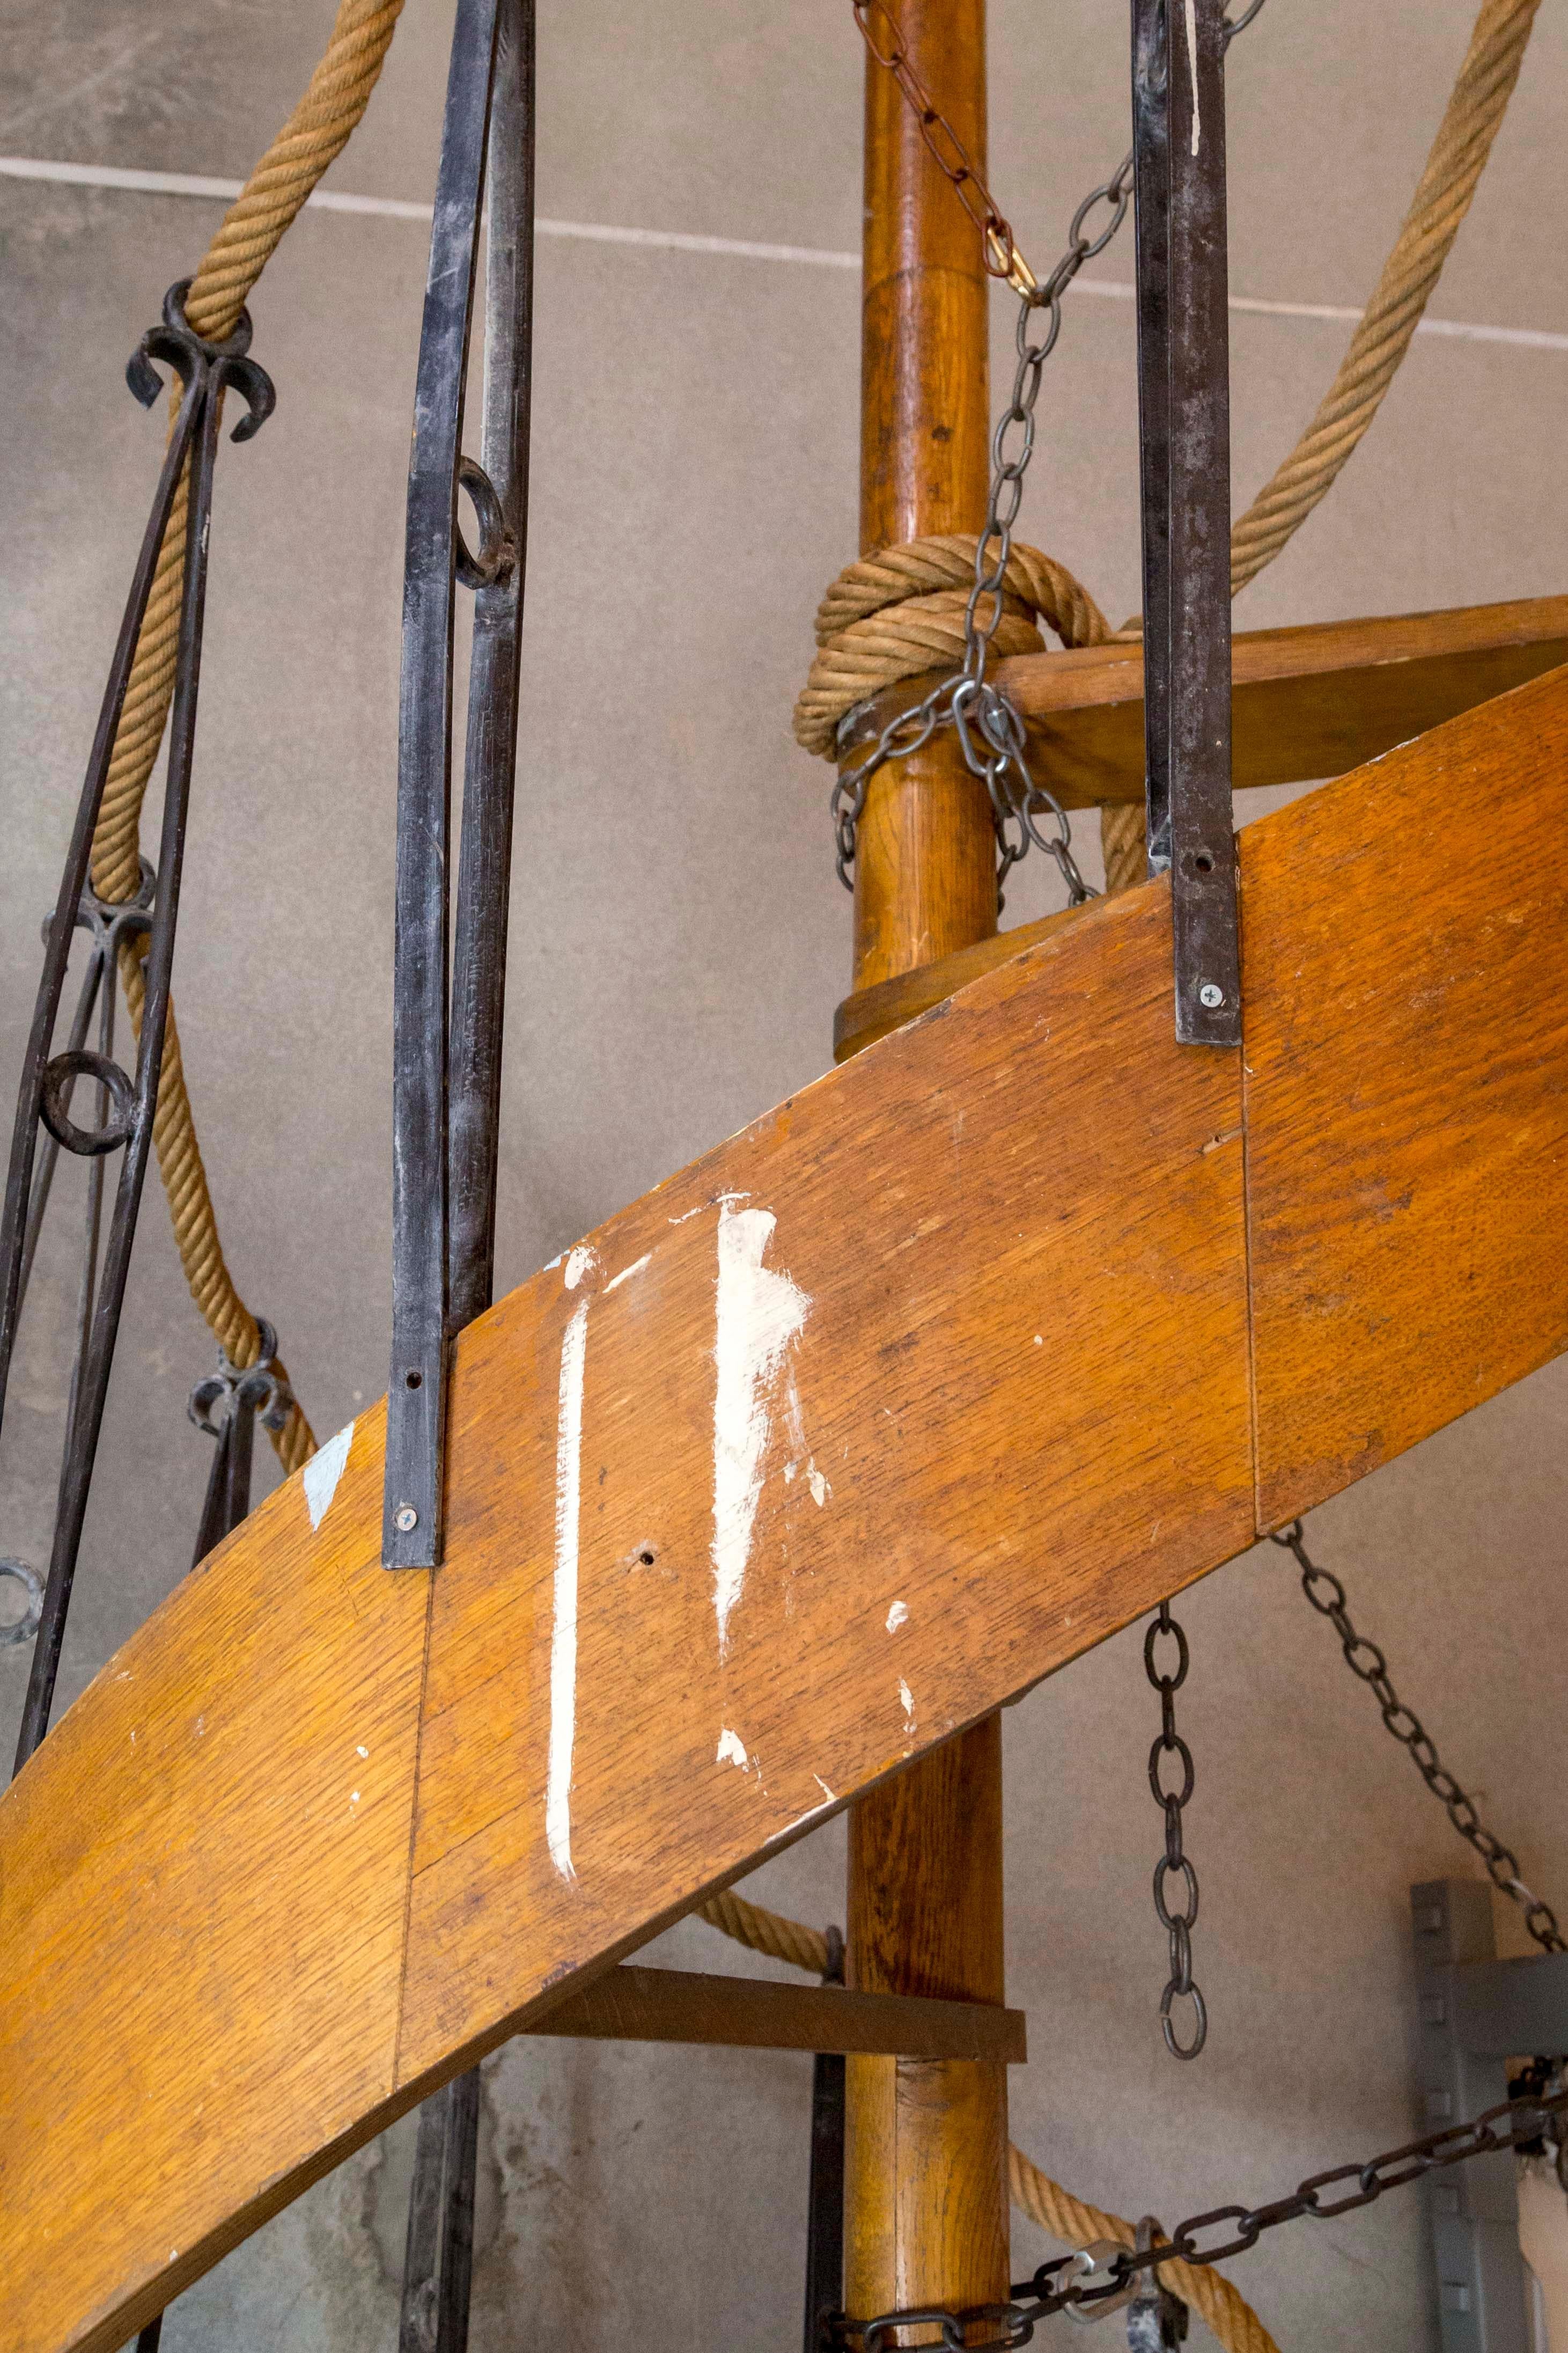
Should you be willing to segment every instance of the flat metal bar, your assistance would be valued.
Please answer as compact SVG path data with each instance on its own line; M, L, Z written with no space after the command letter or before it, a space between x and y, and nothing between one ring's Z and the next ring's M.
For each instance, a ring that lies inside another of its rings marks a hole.
M1141 414L1151 428L1142 457L1149 733L1152 848L1169 858L1172 883L1176 1037L1184 1043L1239 1046L1241 1006L1230 752L1228 300L1226 215L1223 0L1134 0L1135 158L1138 165ZM1165 240L1163 317L1155 300L1163 195ZM1159 349L1165 349L1163 435L1159 412ZM1168 807L1168 853L1160 835L1163 798ZM1159 776L1160 743L1165 744L1166 777ZM1165 547L1160 551L1161 505L1166 519Z
M455 1334L491 1303L521 629L525 575L531 367L535 30L533 0L502 0L494 20L488 151L482 190L487 197L482 470L500 512L502 562L475 592L454 951L447 1145L447 1288L446 1330ZM400 2343L407 2353L467 2353L480 2084L476 2068L437 2094L441 2130L421 2119L410 2208L409 2264L403 2295Z
M847 2063L844 2054L821 2051L814 2056L803 2342L803 2353L821 2353L826 2316L843 2309L847 2105ZM845 1978L845 1954L842 1934L835 1928L828 1935L828 1964L823 1984L841 1988Z
M489 1306L492 1296L500 1113L519 704L519 678L526 562L531 354L534 180L534 0L504 0L500 15L488 168L485 374L482 464L498 501L511 555L500 577L475 591L453 976L449 1143L449 1324L455 1333Z
M441 1558L442 1469L448 1332L448 979L452 670L457 495L467 365L500 0L458 0L445 112L417 375L407 501L401 681L394 1008L393 1339L386 1437L383 1558L387 1568L433 1567Z
M1132 92L1135 178L1135 264L1141 484L1146 828L1149 874L1168 871L1171 861L1169 764L1170 675L1169 471L1169 233L1168 79L1166 68L1164 0L1132 0Z

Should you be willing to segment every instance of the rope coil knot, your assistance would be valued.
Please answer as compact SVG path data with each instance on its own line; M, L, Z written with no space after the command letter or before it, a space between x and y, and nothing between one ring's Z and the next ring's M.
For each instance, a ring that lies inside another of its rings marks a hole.
M794 712L795 741L817 757L835 758L838 724L856 705L887 687L931 669L960 667L965 648L965 616L974 582L977 539L972 533L928 536L884 549L847 566L825 594L815 618L817 652ZM1035 547L1015 543L1002 583L1002 611L992 643L998 656L1045 651L1041 622L1068 648L1103 643L1114 633L1094 599L1067 567ZM989 619L990 599L981 598L980 617Z

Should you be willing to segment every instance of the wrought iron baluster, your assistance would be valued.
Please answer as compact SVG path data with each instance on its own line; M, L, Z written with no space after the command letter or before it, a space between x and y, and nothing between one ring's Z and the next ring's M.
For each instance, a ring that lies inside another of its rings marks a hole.
M122 619L46 948L44 965L23 1071L0 1231L0 1409L2 1413L24 1287L56 1154L38 1155L39 1129L58 1146L92 1159L123 1149L100 1266L95 1267L99 1206L89 1187L89 1249L52 1550L17 1750L17 1770L37 1747L47 1727L148 1156L161 1072L192 768L215 462L224 390L233 388L247 406L231 438L249 439L269 415L276 396L269 377L247 356L251 325L246 313L226 342L205 342L186 322L183 306L189 281L178 282L164 298L163 322L144 335L126 371L132 393L150 406L164 387L154 361L171 369L184 388ZM136 644L182 473L189 472L184 565L157 879L129 909L110 911L89 891L91 848ZM112 998L114 960L132 928L147 932L143 1013L133 1076L105 1051L82 1046L95 992ZM89 971L68 1047L53 1050L74 928L84 922L95 931L96 976ZM96 1081L106 1100L97 1126L79 1126L69 1109L78 1079Z
M1132 0L1132 36L1148 818L1151 871L1172 872L1176 1037L1184 1042L1235 1047L1240 1043L1240 987L1230 754L1229 439L1224 57L1228 37L1220 0Z
M534 0L460 0L448 86L416 396L415 451L410 472L400 747L396 987L395 1016L394 1341L388 1410L384 1556L387 1567L434 1567L440 1558L447 1349L450 1336L490 1304L527 508L532 280ZM464 2353L468 2334L480 2086L476 2068L432 2096L420 2113L399 2327L399 2353ZM451 1003L447 995L454 583L475 593ZM488 199L482 465L460 455L466 369L481 214ZM468 495L479 529L471 549L457 522L459 489Z

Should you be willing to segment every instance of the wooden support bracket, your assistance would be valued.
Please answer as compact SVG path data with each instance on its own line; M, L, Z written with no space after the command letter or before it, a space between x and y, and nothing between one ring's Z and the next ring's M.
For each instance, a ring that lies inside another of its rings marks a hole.
M623 1965L568 1996L530 2031L542 2036L695 2044L710 2046L1022 2063L1027 2059L1026 2013L989 2004L849 1991L837 1986L814 1986Z
M1238 634L1233 641L1233 785L1238 789L1334 777L1487 701L1568 661L1568 596ZM1085 649L1012 657L994 665L994 677L1026 720L1031 751L1057 797L1068 807L1141 801L1145 788L1142 645L1131 640ZM843 750L847 762L877 739L888 721L937 682L934 673L900 682L864 705Z

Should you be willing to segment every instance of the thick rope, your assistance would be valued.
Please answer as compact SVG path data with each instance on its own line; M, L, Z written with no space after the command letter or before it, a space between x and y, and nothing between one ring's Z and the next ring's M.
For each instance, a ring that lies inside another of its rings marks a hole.
M1052 2237L1071 2247L1107 2238L1131 2250L1136 2246L1136 2231L1126 2220L1082 2201L1044 2174L1014 2145L1010 2145L1008 2159L1009 2189L1013 2203ZM1279 2347L1263 2323L1229 2280L1210 2266L1193 2266L1173 2256L1158 2267L1160 2279L1175 2295L1197 2312L1227 2353L1279 2353Z
M1516 82L1540 0L1485 0L1444 117L1405 222L1329 392L1293 451L1232 529L1231 571L1233 596L1275 557L1326 492L1367 430L1404 357L1468 210Z
M1467 53L1409 210L1331 388L1290 455L1232 528L1231 593L1236 596L1277 555L1329 490L1372 423L1408 348L1469 206L1514 89L1540 0L1484 0ZM847 567L827 591L816 614L817 655L795 710L794 733L805 750L834 758L837 723L854 704L910 676L960 661L965 646L964 615L973 575L974 537L952 534L904 543ZM1004 582L1004 610L993 642L999 656L1045 650L1030 615L1038 615L1068 648L1103 642L1113 634L1091 597L1065 568L1035 548L1016 546ZM1108 892L1114 894L1144 880L1144 855L1135 810L1103 807L1100 813ZM1136 616L1117 636L1140 634Z
M829 1964L828 1941L823 1932L753 1905L729 1890L698 1906L698 1916L735 1941L753 1950L820 1977L826 1974Z
M1082 2201L1038 2169L1016 2146L1009 2145L1008 2189L1013 2204L1053 2237L1070 2247L1109 2239L1131 2250L1136 2245L1136 2228L1123 2219ZM828 1942L824 1933L754 1905L729 1891L697 1906L696 1915L744 1947L820 1976L828 1966ZM1227 2353L1279 2353L1274 2339L1232 2284L1209 2267L1194 2267L1173 2257L1158 2267L1163 2283L1201 2316Z
M965 644L965 615L973 580L977 541L973 533L928 537L894 547L848 566L826 593L816 617L818 650L793 715L795 738L807 751L832 759L838 723L854 704L904 678L961 660ZM998 656L1045 649L1034 620L1042 620L1068 647L1099 644L1113 634L1105 617L1071 572L1040 551L1021 543L1013 546L1003 584L1003 611L993 643Z
M342 0L331 38L304 94L226 216L189 288L184 312L194 329L219 342L231 333L251 290L306 199L358 124L382 67L404 0ZM185 480L182 478L167 526L130 678L93 842L92 887L105 901L126 901L138 890L142 804L164 733L174 678L187 511ZM241 1368L256 1362L260 1344L257 1321L241 1299L226 1265L195 1128L174 1010L170 1004L153 1139L181 1259L193 1297L229 1360ZM286 1472L298 1468L316 1448L313 1433L297 1403L272 1441ZM133 1028L139 1036L144 993L141 948L126 948L119 963Z

